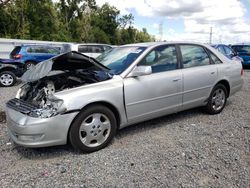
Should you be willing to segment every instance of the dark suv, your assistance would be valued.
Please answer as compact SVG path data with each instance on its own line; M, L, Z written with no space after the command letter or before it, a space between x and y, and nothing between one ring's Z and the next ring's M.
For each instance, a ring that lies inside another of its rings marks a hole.
M22 45L20 46L16 46L12 51L10 54L10 58L13 59L18 60L22 63L24 64L26 69L29 69L29 67L34 65L40 62L51 58L56 55L60 53L60 51L58 48L50 46L40 45Z
M4 59L0 59L0 86L3 87L8 87L12 86L16 83L17 79L17 77L21 77L22 75L25 71L24 65L21 63L15 60Z

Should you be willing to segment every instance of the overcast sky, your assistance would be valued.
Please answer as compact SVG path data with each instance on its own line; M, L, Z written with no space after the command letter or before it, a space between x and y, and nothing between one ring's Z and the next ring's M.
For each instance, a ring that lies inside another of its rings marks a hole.
M145 27L151 35L155 35L157 39L161 38L159 30L159 24L162 24L162 39L170 41L189 41L208 42L209 38L210 28L212 27L213 32L212 43L227 43L250 42L250 0L96 0L97 4L101 5L107 2L121 11L121 14L126 14L131 13L135 16L134 26L139 29Z

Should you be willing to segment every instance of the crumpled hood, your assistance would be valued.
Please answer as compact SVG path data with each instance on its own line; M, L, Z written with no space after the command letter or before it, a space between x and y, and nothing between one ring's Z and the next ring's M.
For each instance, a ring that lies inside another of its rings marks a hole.
M75 51L71 51L63 54L61 54L50 59L39 63L35 66L31 67L30 69L25 72L21 78L22 81L27 82L32 82L40 79L44 77L49 75L51 71L62 71L82 69L89 69L103 71L108 71L109 69L103 65L99 63L96 59L90 57L82 54Z

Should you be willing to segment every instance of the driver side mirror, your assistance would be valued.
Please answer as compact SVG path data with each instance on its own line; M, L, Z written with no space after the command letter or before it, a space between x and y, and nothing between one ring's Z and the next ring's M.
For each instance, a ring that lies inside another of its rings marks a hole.
M145 75L149 75L152 74L152 70L151 66L138 66L136 67L135 67L133 71L129 74L129 77L136 77Z

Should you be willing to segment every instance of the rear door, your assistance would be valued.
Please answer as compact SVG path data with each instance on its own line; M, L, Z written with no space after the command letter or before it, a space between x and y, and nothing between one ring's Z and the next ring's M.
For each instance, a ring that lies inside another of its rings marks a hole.
M179 45L182 59L183 73L183 109L188 109L194 107L199 106L204 103L204 101L208 98L209 94L217 79L217 65L213 64L205 49L201 46L188 44Z
M141 76L135 77L129 77L124 79L125 104L129 123L132 123L149 119L166 114L175 112L181 109L182 101L182 71L178 67L176 48L174 45L164 45L155 48L150 52L145 57L137 66L152 66L152 74L148 75Z

